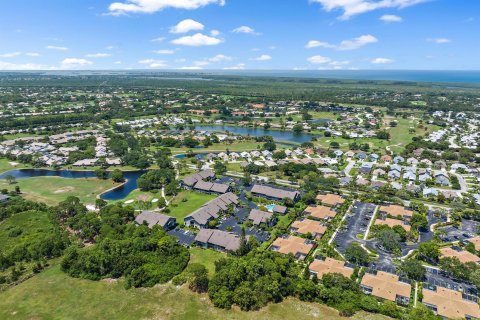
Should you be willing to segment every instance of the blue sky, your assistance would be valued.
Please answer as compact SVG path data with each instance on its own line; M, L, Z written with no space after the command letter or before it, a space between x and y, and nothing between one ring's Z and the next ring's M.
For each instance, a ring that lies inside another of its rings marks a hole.
M3 2L0 14L0 70L61 69L333 69L395 69L480 70L480 1L475 0L75 0L19 0Z

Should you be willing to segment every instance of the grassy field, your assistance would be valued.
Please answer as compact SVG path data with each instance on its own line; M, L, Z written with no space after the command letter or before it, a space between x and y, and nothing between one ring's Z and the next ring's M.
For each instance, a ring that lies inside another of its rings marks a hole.
M204 194L199 192L187 191L182 191L175 197L171 201L169 206L170 212L166 213L168 215L176 218L178 224L183 224L183 218L202 206L202 205L215 198L215 196L213 195Z
M246 313L235 309L226 311L221 309L214 308L210 303L207 296L194 294L184 287L178 288L168 284L145 289L125 290L122 281L104 281L98 282L71 278L61 272L58 266L53 266L40 274L5 292L0 293L0 319L101 319L208 319L283 319L302 320L313 319L336 320L342 319L335 310L319 304L304 303L294 299L289 299L279 304L272 304L257 312ZM360 313L350 319L363 320L379 320L388 318L381 316L364 313Z
M257 150L259 145L260 147L264 144L250 141L241 141L239 142L235 142L231 144L220 143L211 145L207 148L194 149L184 148L170 148L173 154L185 153L189 150L191 150L195 153L199 153L220 152L228 150L238 152L246 151Z
M189 263L198 263L202 264L206 267L208 271L211 277L215 272L215 261L217 261L223 257L226 257L227 255L221 252L208 249L204 249L197 247L190 248L190 254L191 254Z
M37 235L42 234L53 228L52 224L47 214L48 213L33 211L28 211L16 214L5 220L0 223L0 251L10 248L15 244L22 243L25 239L36 238ZM12 236L11 232L18 229L22 231L18 236Z
M33 178L18 179L16 184L9 185L5 180L0 180L0 189L6 188L9 190L13 190L17 184L20 188L23 196L28 199L45 203L49 205L54 205L64 200L69 196L77 196L84 204L94 204L97 195L117 185L119 185L109 180L100 180L95 178L87 179L71 179L55 177L35 177Z
M20 163L17 164L14 162L4 158L0 158L0 174L4 172L16 169L25 168L29 167L25 165ZM12 165L12 163L15 164L17 165Z

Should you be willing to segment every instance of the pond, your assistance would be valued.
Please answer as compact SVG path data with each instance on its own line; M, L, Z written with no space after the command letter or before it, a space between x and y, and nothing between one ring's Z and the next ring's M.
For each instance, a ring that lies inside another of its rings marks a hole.
M62 170L32 169L18 169L6 172L0 175L1 180L10 175L18 179L47 176L48 177L58 177L70 179L91 178L96 178L95 171L84 171ZM133 190L137 189L137 179L146 171L127 171L123 173L126 180L127 180L125 184L101 194L100 198L104 200L121 200L128 196Z
M272 136L274 140L285 141L299 143L309 142L314 137L318 138L321 136L316 134L304 133L295 133L291 131L267 130L261 127L254 128L250 127L243 127L228 125L212 125L204 126L198 125L191 128L197 131L220 132L229 132L238 135L251 136L255 137L266 136Z

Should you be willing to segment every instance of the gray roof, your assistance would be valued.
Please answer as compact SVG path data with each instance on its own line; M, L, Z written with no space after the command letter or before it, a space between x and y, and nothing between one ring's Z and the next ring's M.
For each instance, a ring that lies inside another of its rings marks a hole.
M159 225L163 227L172 219L176 220L175 219L175 218L162 214L148 211L143 211L135 218L135 222L139 225L145 223L143 222L147 222L149 228L151 228L155 225Z
M273 212L279 213L283 214L287 212L287 207L279 205L275 205L273 208Z
M207 229L203 229L196 235L195 241L202 243L213 245L223 248L229 251L237 251L240 247L241 241L239 236L235 234L219 230Z
M273 213L263 211L256 209L252 209L249 215L249 220L252 220L254 225L259 225L259 224L268 222L273 216Z
M216 176L212 170L204 170L186 177L181 180L185 185L192 186L196 184L198 182L208 178L212 178Z
M191 219L195 220L198 224L202 225L206 225L210 220L218 218L220 211L226 210L229 205L234 204L238 204L238 198L234 193L229 192L222 195L208 202L198 209L186 217L184 219Z
M291 191L280 189L274 188L269 186L259 185L254 185L251 191L252 193L261 194L270 197L280 199L288 198L294 200L295 200L295 198L299 196L299 192L297 191Z

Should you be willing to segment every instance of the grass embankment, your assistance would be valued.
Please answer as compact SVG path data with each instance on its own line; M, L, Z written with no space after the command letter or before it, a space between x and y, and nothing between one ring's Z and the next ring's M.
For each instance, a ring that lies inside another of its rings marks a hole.
M225 310L214 308L209 301L207 295L199 295L191 292L185 287L177 288L169 284L143 289L124 289L123 281L91 281L72 278L61 272L59 266L56 265L15 287L11 288L0 294L0 319L128 319L269 319L290 319L294 320L313 319L338 320L342 319L335 310L319 304L305 303L301 302L296 299L290 299L278 304L272 304L257 312L242 312L237 309ZM360 313L350 319L363 320L372 320L389 319L386 317L364 313Z
M198 192L188 191L182 191L170 201L169 208L170 212L164 212L168 215L176 218L178 224L183 224L183 218L199 208L209 201L217 197L215 196L202 193Z
M18 179L15 184L9 184L4 180L0 180L0 189L4 189L13 190L17 185L20 187L23 197L30 200L43 202L49 205L55 205L64 200L69 196L75 196L79 198L83 204L95 204L96 196L109 189L118 185L110 180L100 180L95 178L81 179L72 179L56 177L34 177L32 178Z
M16 169L28 168L30 166L28 166L24 164L14 162L16 161L11 161L5 158L0 158L0 174L1 174L8 171Z

